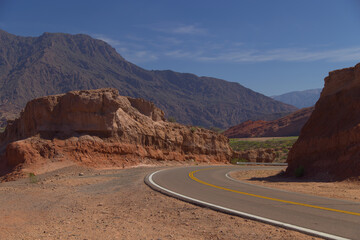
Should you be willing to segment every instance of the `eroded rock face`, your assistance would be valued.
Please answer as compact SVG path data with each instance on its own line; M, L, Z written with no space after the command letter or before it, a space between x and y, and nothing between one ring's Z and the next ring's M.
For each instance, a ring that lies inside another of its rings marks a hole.
M260 162L269 163L274 162L274 161L276 158L276 151L273 149L251 149L253 150L239 151L234 152L233 158L236 158L240 160L245 160L249 162Z
M221 135L205 129L190 127L164 121L164 113L153 104L144 100L125 97L119 95L117 89L101 89L97 90L75 91L64 94L44 97L32 100L26 106L19 119L9 124L1 138L1 143L3 154L0 165L5 165L9 168L13 168L20 164L28 165L35 162L60 161L64 159L95 167L99 166L103 167L109 166L125 167L140 164L143 159L172 160L182 161L189 160L204 162L228 162L232 155L232 151L228 144L228 139Z
M320 97L311 116L301 131L299 138L289 153L287 161L289 165L287 169L287 174L293 174L298 169L303 167L305 175L333 179L343 179L360 176L360 63L354 67L338 70L329 73L329 76L325 78L325 85Z

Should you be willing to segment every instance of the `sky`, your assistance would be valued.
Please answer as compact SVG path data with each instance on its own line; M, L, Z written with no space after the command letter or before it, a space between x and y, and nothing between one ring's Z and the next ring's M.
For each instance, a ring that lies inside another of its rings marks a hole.
M40 0L25 1L15 0L0 0L0 29L16 35L25 36L39 36L45 32L60 32L74 34L82 33L107 42L111 45L127 60L143 68L150 70L171 70L218 78L233 82L237 82L246 87L269 96L290 92L323 87L325 78L330 71L353 66L360 61L360 0L228 0L224 1L204 0L136 0L100 1L64 0L60 1Z

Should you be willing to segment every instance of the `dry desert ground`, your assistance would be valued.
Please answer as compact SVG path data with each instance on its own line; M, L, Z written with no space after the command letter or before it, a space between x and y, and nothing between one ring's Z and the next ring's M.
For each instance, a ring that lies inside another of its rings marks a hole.
M70 166L30 178L21 179L16 181L0 183L0 239L77 239L81 240L100 239L211 239L316 239L316 238L293 231L217 212L209 209L203 208L166 196L154 191L144 184L143 177L161 167L141 167L126 169L107 169L97 170L74 166Z

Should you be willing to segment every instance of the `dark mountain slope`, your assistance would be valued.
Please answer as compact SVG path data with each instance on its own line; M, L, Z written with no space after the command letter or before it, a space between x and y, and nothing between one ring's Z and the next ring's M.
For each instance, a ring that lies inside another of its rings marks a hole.
M295 110L293 106L284 104L246 88L237 83L231 83L223 80L170 71L147 71L125 60L111 46L104 42L82 34L74 35L58 33L45 33L39 37L19 37L0 30L0 114L8 116L19 112L28 100L42 96L67 92L71 90L93 89L107 87L113 87L118 89L121 95L144 98L151 101L164 110L167 116L173 116L181 123L205 126L214 126L224 128L249 119L270 119Z

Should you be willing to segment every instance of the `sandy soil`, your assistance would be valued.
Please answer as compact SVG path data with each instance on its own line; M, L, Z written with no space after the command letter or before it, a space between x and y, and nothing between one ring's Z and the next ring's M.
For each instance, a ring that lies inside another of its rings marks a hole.
M163 195L152 190L142 182L144 178L148 173L160 168L141 167L129 169L105 170L92 170L74 166L70 166L55 171L34 177L0 184L0 239L142 239L315 239L315 238L296 232L228 215L192 205Z
M305 179L290 177L286 177L276 176L283 170L285 170L285 167L282 169L276 166L277 170L252 170L238 171L230 173L230 176L236 179L248 182L254 184L296 192L309 194L332 198L336 198L340 199L349 200L357 202L360 201L360 182L358 181L349 180L340 182L329 182L313 181L309 179Z

